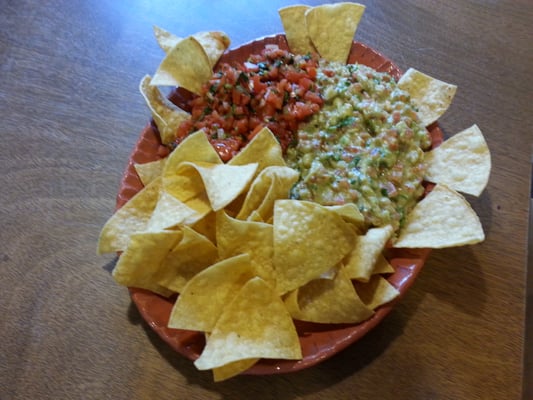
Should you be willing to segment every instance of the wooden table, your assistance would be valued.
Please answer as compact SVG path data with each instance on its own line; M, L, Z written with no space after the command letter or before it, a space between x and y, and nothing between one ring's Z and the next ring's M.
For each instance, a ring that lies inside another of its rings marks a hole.
M142 320L124 288L115 284L109 274L116 257L96 255L96 243L101 227L113 211L118 187L129 154L150 115L137 89L141 76L154 72L163 55L152 36L153 23L182 36L203 30L224 30L236 45L282 30L276 9L290 2L202 1L113 2L60 0L46 1L3 1L0 13L0 108L1 112L0 181L0 312L0 399L247 399L251 397L273 399L519 399L522 392L526 286L527 221L532 144L531 117L533 54L531 43L533 4L529 1L369 1L356 37L395 61L404 70L411 66L459 86L453 105L439 122L447 137L477 122L485 135L492 152L493 171L487 190L478 198L468 198L480 217L488 238L482 245L434 251L412 289L382 324L356 344L319 366L293 374L261 377L243 376L215 385L210 374L197 371L191 362L173 352Z

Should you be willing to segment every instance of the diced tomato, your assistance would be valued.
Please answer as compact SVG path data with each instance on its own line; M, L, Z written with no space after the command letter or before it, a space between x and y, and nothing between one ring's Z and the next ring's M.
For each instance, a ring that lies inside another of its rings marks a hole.
M275 46L267 46L262 53L250 56L247 61L239 65L222 64L202 90L202 94L190 100L191 119L180 124L177 134L176 144L198 129L203 129L216 150L224 161L229 160L266 125L273 132L284 150L288 147L299 125L319 110L323 103L322 99L314 84L317 75L318 57L295 56Z

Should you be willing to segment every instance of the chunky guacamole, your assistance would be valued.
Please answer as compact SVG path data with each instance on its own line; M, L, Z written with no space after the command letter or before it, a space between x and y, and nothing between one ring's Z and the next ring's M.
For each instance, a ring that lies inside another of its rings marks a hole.
M422 179L424 174L423 151L431 147L431 137L418 118L415 107L411 104L408 93L399 89L391 76L362 65L348 65L322 60L318 69L316 82L324 101L322 108L306 123L300 126L292 146L287 150L287 161L290 166L300 171L300 179L293 188L291 194L293 198L313 201L325 205L336 205L351 202L356 203L369 224L376 226L391 224L398 229L406 215L414 206L423 193Z

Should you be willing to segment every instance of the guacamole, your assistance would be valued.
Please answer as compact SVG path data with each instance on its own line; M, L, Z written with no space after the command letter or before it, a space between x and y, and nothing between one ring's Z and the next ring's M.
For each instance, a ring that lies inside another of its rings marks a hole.
M422 184L424 172L424 153L431 145L431 138L428 131L419 121L416 108L411 104L408 93L399 89L391 76L386 73L380 73L367 66L355 64L348 65L321 60L317 73L316 82L324 101L322 108L306 123L300 126L292 144L287 151L287 164L300 172L300 179L292 189L291 198L313 201L325 205L337 205L352 202L356 204L364 216L367 223L374 226L392 225L397 230L408 213L414 206L424 191Z

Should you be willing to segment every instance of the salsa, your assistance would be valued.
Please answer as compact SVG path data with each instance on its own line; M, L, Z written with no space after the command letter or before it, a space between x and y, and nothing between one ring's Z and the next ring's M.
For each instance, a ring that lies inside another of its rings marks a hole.
M408 93L399 89L391 76L362 65L354 64L350 65L321 61L317 75L316 83L324 100L324 104L320 111L298 130L295 145L288 150L287 157L288 165L300 171L300 179L293 188L291 194L293 198L313 201L325 205L337 205L351 202L356 204L369 224L376 226L391 224L397 230L406 215L423 193L422 179L424 172L423 151L431 147L431 136L419 121L415 107L410 102Z
M315 55L295 55L271 45L258 55L252 55L246 62L232 65L224 63L203 87L201 95L190 100L191 118L180 125L175 144L179 144L188 135L200 129L204 130L209 140L224 161L228 161L264 127L268 127L279 141L289 166L299 171L300 177L291 192L291 198L312 201L325 205L356 204L368 224L375 226L391 225L397 230L423 193L424 151L431 147L431 137L419 118L407 92L399 89L390 75L359 64L343 64L320 59Z
M294 55L275 46L268 46L261 54L251 56L246 63L232 65L223 63L209 82L203 86L201 95L191 101L191 119L181 124L178 130L176 144L183 140L186 136L200 129L204 130L211 143L224 161L228 161L258 132L264 127L268 127L278 139L284 151L288 148L300 124L318 111L323 103L315 83L319 58L311 55Z

